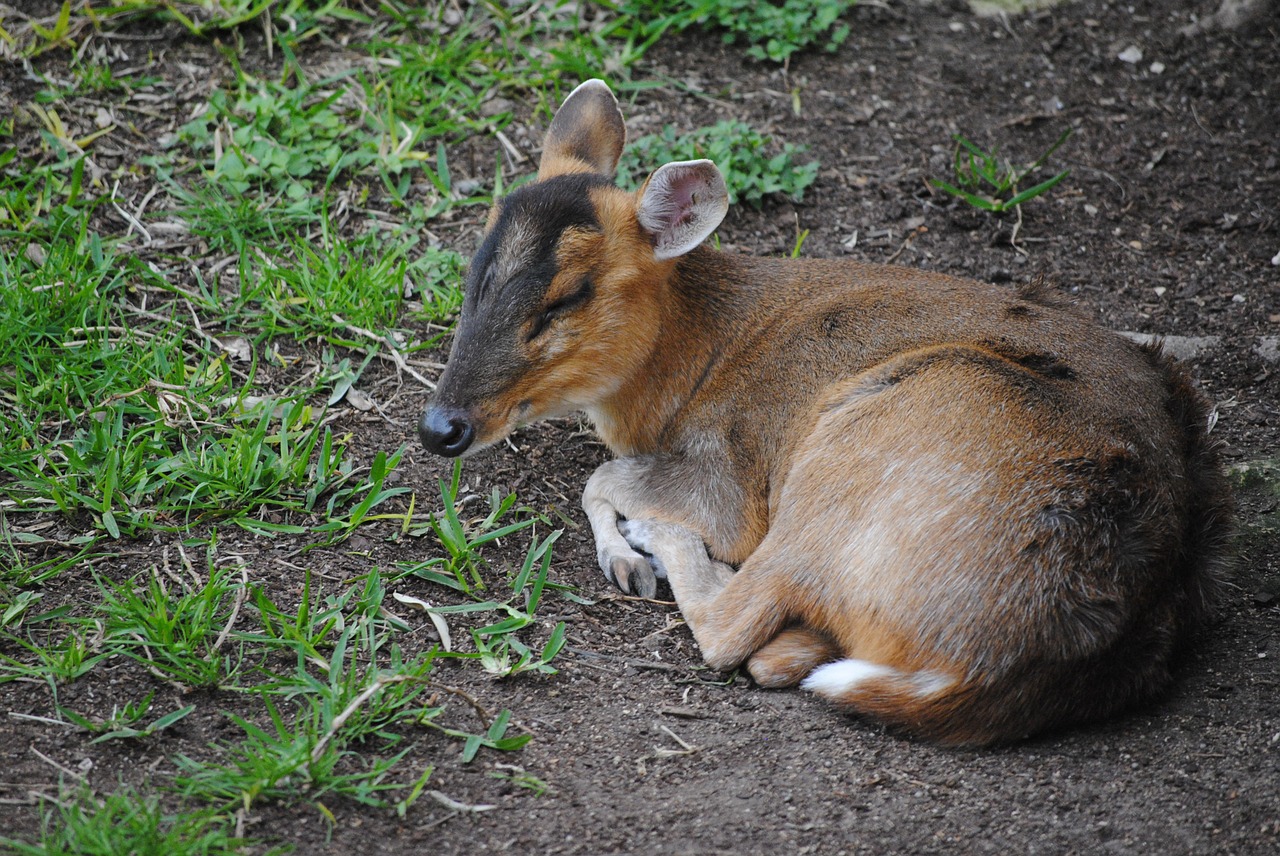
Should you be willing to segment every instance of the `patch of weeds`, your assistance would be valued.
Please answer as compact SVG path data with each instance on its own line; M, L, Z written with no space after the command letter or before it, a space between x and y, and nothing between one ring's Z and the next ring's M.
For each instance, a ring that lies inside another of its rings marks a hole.
M478 659L483 670L494 677L508 677L527 672L557 673L551 663L564 645L566 628L563 621L556 626L538 653L517 636L518 632L537 624L535 614L547 587L578 600L568 588L548 581L552 549L563 530L555 530L541 541L534 535L520 569L507 584L511 595L504 601L483 598L488 586L479 572L484 565L480 547L535 524L535 517L500 526L499 521L514 507L515 494L503 497L495 490L489 498L490 511L486 517L464 523L459 513L460 462L456 462L450 482L439 480L443 509L429 524L447 555L420 563L400 565L402 576L414 576L469 595L475 602L452 606L434 606L418 598L397 594L398 600L426 613L434 624L446 651L452 651L452 634L445 616L496 611L506 617L470 631L475 653L461 656Z
M411 126L423 125L426 136L451 140L468 133L500 131L511 119L511 112L494 96L523 91L541 102L538 109L550 112L553 106L548 99L567 81L605 75L623 78L614 82L620 90L640 87L625 80L631 68L670 26L665 23L651 24L628 5L553 3L518 6L494 3L468 5L461 20L451 25L442 18L447 7L435 3L419 8L400 3L383 4L397 24L387 29L387 37L368 44L369 52L392 61L371 80L370 102L382 105Z
M52 506L65 513L90 512L96 525L114 539L151 529L183 529L194 519L224 518L258 534L310 531L302 526L261 521L252 516L265 507L325 516L318 530L327 534L327 543L335 543L369 520L375 508L408 489L383 487L386 477L398 464L402 451L376 453L367 479L347 454L345 445L314 417L311 407L299 401L246 403L249 409L237 415L234 396L225 403L233 409L226 422L199 420L196 433L180 431L181 419L171 425L162 418L138 421L121 401L96 411L80 431L4 464L17 478L7 490L21 509Z
M381 519L397 519L407 524L408 516L395 514L379 515L372 514L373 510L391 498L410 492L410 487L385 487L386 478L398 464L406 447L402 447L390 455L383 451L377 452L370 466L368 477L350 487L343 487L332 490L324 512L325 522L311 527L310 531L327 536L324 544L329 545L345 540L358 528L366 523Z
M325 216L309 198L300 206L275 209L252 195L229 194L216 184L203 184L190 191L171 183L174 192L182 201L179 212L212 246L238 255L238 288L230 293L198 278L195 294L186 294L213 323L263 340L277 335L303 339L319 336L348 347L368 346L371 332L377 334L403 324L406 309L414 321L442 324L461 306L462 255L445 248L422 246L408 228L389 234L380 228L350 239L331 235ZM313 229L321 235L298 236L298 232ZM400 348L399 340L390 340L386 346Z
M499 526L498 522L511 511L517 501L514 493L504 497L495 489L489 497L489 512L485 517L464 523L459 511L465 500L459 496L461 481L461 461L455 461L450 481L438 480L443 511L431 517L427 527L412 529L409 534L416 536L433 531L447 555L404 568L404 572L473 595L485 590L485 583L480 574L482 560L478 550L486 544L534 525L536 518L530 518Z
M510 723L511 712L505 709L489 725L483 734L471 734L467 732L438 726L439 730L450 736L463 739L464 743L461 760L464 764L473 761L480 748L488 748L498 751L514 751L520 749L531 740L532 736L527 734L510 737L505 736Z
M442 149L424 153L416 148L429 137L419 113L411 122L396 115L405 108L387 102L387 93L358 72L343 73L312 83L287 84L252 78L240 72L237 92L213 91L206 112L179 128L179 138L204 158L210 181L240 194L259 189L278 195L286 214L314 209L317 189L326 188L340 175L374 170L397 201L403 203L409 188L408 176L422 168L431 177L430 161L443 159ZM431 218L456 203L447 193L426 214ZM379 99L363 111L347 105L353 101L364 104L370 91ZM435 168L437 186L441 167Z
M312 512L321 496L340 488L356 475L354 463L347 459L345 445L334 438L332 432L317 421L310 406L298 401L277 403L267 399L246 412L219 437L204 437L198 442L183 441L183 450L156 465L159 474L168 479L169 501L163 509L169 513L200 514L225 517L259 534L271 531L270 525L249 516L251 512L267 507ZM345 500L366 491L356 489L342 495ZM335 500L329 512L340 506Z
M102 601L96 610L100 616L105 648L137 661L154 675L193 688L210 689L228 685L240 671L244 653L243 646L233 642L230 654L223 651L248 590L231 568L211 569L206 583L197 587L165 582L159 570L119 584L97 578ZM171 586L182 590L170 591Z
M240 292L233 304L220 308L225 326L241 331L257 329L262 337L290 336L299 340L319 335L331 343L355 347L369 344L369 332L382 332L399 324L407 292L415 288L428 298L422 305L432 307L432 314L453 310L460 301L460 290L453 273L459 265L447 251L429 249L417 258L411 258L412 240L390 240L382 233L373 232L352 240L335 238L319 246L296 239L285 254L267 260L246 252L239 270Z
M0 304L0 427L0 469L9 477L1 490L20 510L52 505L65 512L89 506L111 530L115 490L123 471L127 485L132 470L162 451L167 421L188 422L208 414L206 400L222 392L227 379L223 362L190 352L180 333L164 321L130 319L122 303L137 271L134 263L115 257L95 235L82 233L79 239L53 243L43 263L35 267L25 259L0 259L0 286L6 297ZM155 490L155 482L144 479L139 495Z
M261 0L203 0L197 5L172 3L167 0L118 0L111 12L124 18L151 17L177 21L193 35L204 36L233 29L267 16L272 26L264 28L268 36L287 49L312 34L316 28L327 21L344 20L368 21L367 17L347 7L344 0L285 0L281 2L265 2Z
M207 36L235 30L242 25L266 20L264 30L274 43L287 49L312 34L324 22L340 19L368 21L366 17L346 7L345 0L286 0L282 2L265 2L261 0L195 0L179 3L168 0L114 0L112 5L95 9L90 2L65 0L55 17L27 19L9 32L0 27L0 58L9 55L30 58L58 48L75 51L87 33L98 31L105 24L121 25L127 22L153 20L179 23L193 36Z
M342 742L324 738L333 722L325 722L317 705L306 708L296 720L287 723L275 701L264 695L261 702L270 720L265 728L232 713L227 716L244 734L235 742L214 746L222 760L218 763L201 761L182 754L175 758L179 771L174 783L183 796L208 803L221 812L252 807L257 801L316 801L330 794L340 795L366 805L385 807L384 795L406 785L387 781L388 774L407 753L407 748L389 757L369 756L341 748Z
M499 130L511 120L510 111L498 111L486 116L480 110L511 58L509 53L483 36L484 22L470 17L451 30L440 21L445 7L439 6L431 19L406 24L413 28L413 38L405 40L377 39L366 46L370 53L383 59L388 65L364 83L369 104L378 106L383 127L395 127L398 122L417 124L420 135L429 138L456 138L466 133L478 133L486 129ZM416 11L420 15L428 14L426 8Z
M0 388L16 409L39 421L54 413L64 416L80 413L103 402L112 395L143 386L151 379L177 384L185 381L188 356L178 333L163 329L164 323L134 324L125 319L127 311L117 306L134 270L130 263L113 255L94 234L85 234L82 239L52 244L42 264L35 268L17 260L0 259L0 286L6 296L0 307Z
M458 655L477 660L486 673L499 679L529 672L556 674L558 670L550 664L565 644L566 626L562 621L555 626L540 652L536 652L516 635L521 631L536 624L535 614L545 589L549 587L565 592L566 588L547 582L551 555L550 549L563 530L556 530L540 543L535 535L528 550L521 570L510 583L511 597L505 601L487 600L453 606L434 606L423 600L397 593L397 600L425 612L433 622L446 650L451 650L452 634L445 616L495 611L506 616L498 621L469 631L476 653ZM433 572L410 566L402 570L452 586L445 578Z
M344 93L344 86L333 87L352 75L328 78L313 85L303 84L294 88L240 74L238 78L238 92L232 94L220 89L211 93L206 111L180 128L179 135L195 152L212 157L207 163L212 180L239 194L263 184L282 193L288 202L308 204L316 180L322 181L343 159L345 138L350 134L347 119L334 105Z
M149 723L142 723L143 718L149 714L154 694L154 690L139 701L127 701L123 707L114 707L110 716L103 721L94 721L67 708L59 707L58 712L65 720L95 736L90 744L120 739L135 739L149 737L175 724L195 710L195 705L188 705L157 717Z
M42 644L16 636L8 635L8 640L31 654L28 663L0 652L0 683L20 679L32 679L62 684L73 682L89 672L101 661L109 657L109 652L102 651L100 635L90 629L73 624L65 635L57 642Z
M521 15L529 24L521 26L509 12L502 20L501 28L515 55L511 76L524 88L552 89L565 79L583 80L604 75L621 78L614 83L621 91L644 85L628 82L629 70L658 39L666 27L654 26L624 9L602 4L544 4L532 18ZM549 110L553 105L545 103L541 106Z
M563 530L556 530L540 543L535 536L527 553L521 570L511 582L511 590L515 599L525 601L518 607L509 603L494 605L507 613L507 618L472 631L482 668L494 677L507 677L527 672L554 674L558 671L550 665L565 643L566 626L563 621L556 625L541 652L536 653L518 638L517 632L535 623L534 615L547 585L552 546Z
M406 730L426 726L466 740L472 757L483 746L501 750L519 749L530 737L505 738L510 713L503 711L479 736L436 723L446 709L436 701L445 689L431 680L436 659L452 656L435 648L410 656L393 640L394 633L406 629L383 606L387 588L376 570L365 576L363 585L322 603L310 591L310 578L300 608L291 615L258 591L253 600L263 620L263 633L246 635L242 639L294 652L296 664L292 671L265 671L257 690L268 721L262 724L228 714L244 735L235 742L215 745L219 758L210 762L179 756L177 787L185 796L211 803L220 810L248 809L259 800L308 801L323 809L320 799L331 793L374 807L393 808L402 813L420 795L431 768L412 781L397 781L391 776L413 747L397 748L406 740ZM389 799L396 791L409 792L398 801Z
M92 63L76 63L69 69L75 80L66 85L51 84L49 88L42 90L35 95L35 102L43 104L48 104L74 97L85 96L100 96L115 93L128 93L135 89L141 88L162 82L163 78L148 76L132 76L116 77L110 65L106 62Z
M86 194L84 171L85 157L68 155L67 150L46 130L46 139L52 141L58 154L51 162L34 157L19 158L16 148L0 150L0 238L15 241L13 258L0 257L8 270L31 270L41 268L45 257L61 243L83 244L88 231L88 215L97 204Z
M628 146L620 162L621 184L628 189L635 189L650 171L667 162L705 158L714 161L726 180L731 204L743 199L758 208L766 195L781 194L795 201L802 199L804 192L815 180L819 166L817 161L799 164L796 159L806 148L788 143L777 154L769 155L770 140L740 121L728 120L682 134L669 124L658 134L641 137Z
M43 597L42 593L28 590L20 592L12 598L0 604L4 608L0 612L0 630L15 629L23 623L24 618L39 601Z
M755 0L630 0L623 8L649 20L652 28L683 30L693 24L717 26L724 29L724 43L747 42L747 54L756 59L784 63L793 53L821 42L827 51L833 51L848 38L850 27L839 22L839 18L856 4L856 0L783 0L779 2L759 2Z
M0 596L8 597L11 590L38 586L52 579L65 570L85 564L100 555L93 550L94 536L80 536L72 544L56 544L59 548L70 548L71 552L61 553L50 558L37 559L28 555L22 548L35 549L52 543L38 534L12 529L4 512L0 512ZM13 613L13 605L23 596L39 598L39 593L27 591L13 598L0 616L0 627L10 626L24 614L25 610Z
M0 27L0 46L3 50L0 56L13 55L27 57L37 56L44 52L62 47L74 48L76 44L73 35L71 0L65 0L53 20L45 19L41 20L29 19L24 26L17 27L12 34ZM85 20L77 18L75 30L83 29Z
M319 228L324 215L315 196L287 202L269 195L240 193L231 187L205 177L193 178L185 186L175 181L171 175L172 165L156 163L157 174L177 203L172 213L185 221L192 233L204 239L208 245L210 254L233 254L244 257L256 248L285 246L297 236ZM200 282L201 294L205 299L199 308L218 310L219 300L214 285Z
M19 856L60 856L70 854L170 854L176 856L236 856L251 842L235 837L233 818L206 811L184 811L172 814L165 811L158 797L142 795L132 788L124 787L101 798L85 783L74 788L64 789L57 800L41 805L41 830L35 842L0 837L0 843ZM268 853L284 853L282 848L272 848Z
M987 152L958 133L953 138L957 144L953 165L955 184L933 179L933 185L979 209L999 213L1015 209L1021 204L1040 195L1055 186L1069 174L1070 170L1064 170L1026 190L1018 191L1018 185L1029 175L1038 169L1071 135L1072 129L1068 128L1041 156L1028 166L1019 168L1007 161L1003 161L993 152Z
M855 4L857 0L783 0L781 4L751 0L688 0L695 20L699 23L712 23L725 29L725 43L733 43L740 40L748 43L747 55L760 60L768 59L779 63L787 61L792 54L815 43L823 42L826 51L834 51L849 36L849 26L837 23L840 16Z

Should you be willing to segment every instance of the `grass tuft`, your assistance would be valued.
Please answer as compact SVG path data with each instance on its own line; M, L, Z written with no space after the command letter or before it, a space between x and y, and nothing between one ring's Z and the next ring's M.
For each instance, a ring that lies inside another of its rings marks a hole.
M800 165L795 158L805 151L804 147L786 143L772 155L769 150L776 150L769 139L741 121L727 120L682 134L669 124L658 134L642 136L628 146L620 162L621 184L628 189L635 189L652 170L666 162L705 158L713 161L724 175L731 204L743 200L759 208L765 196L775 194L799 201L808 187L815 181L819 165L815 160Z

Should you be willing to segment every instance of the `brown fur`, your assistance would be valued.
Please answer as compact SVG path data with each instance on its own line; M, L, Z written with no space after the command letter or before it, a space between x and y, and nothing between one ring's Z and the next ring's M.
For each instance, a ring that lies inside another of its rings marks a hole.
M466 415L479 443L494 443L519 423L582 408L616 456L589 479L583 502L596 535L602 569L624 587L650 593L655 565L665 573L708 663L722 669L744 663L764 686L792 686L830 660L850 661L861 676L835 688L839 669L818 669L812 687L847 707L940 742L983 744L1109 715L1149 698L1168 685L1172 661L1210 607L1224 555L1232 506L1207 429L1208 408L1182 369L1156 349L1143 349L1098 327L1040 283L1015 291L937 274L841 261L797 261L732 257L697 246L668 261L654 258L655 238L636 219L648 188L631 195L601 181L584 189L595 222L543 236L554 248L553 273L537 282L514 275L488 298L469 296L455 350L432 407ZM555 118L536 186L591 168L609 173L621 148L621 119L606 89L585 85ZM535 227L493 217L481 256L498 258L506 240L534 241ZM484 354L466 343L486 321L518 330L511 353ZM524 300L531 308L521 319L498 322L496 311ZM663 180L688 182L710 174L695 163ZM710 184L672 193L697 205ZM560 315L556 302L589 293L591 298Z

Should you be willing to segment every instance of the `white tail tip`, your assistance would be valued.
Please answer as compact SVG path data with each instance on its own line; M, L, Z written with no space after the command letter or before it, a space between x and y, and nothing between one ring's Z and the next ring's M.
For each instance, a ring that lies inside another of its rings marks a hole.
M925 671L910 673L905 673L893 668L863 660L844 659L821 666L808 675L801 684L801 688L829 698L837 698L855 689L861 684L878 678L893 677L905 682L920 696L928 696L950 687L955 682L951 677L941 673Z
M827 664L816 669L805 678L801 685L802 689L814 692L821 695L838 695L869 679L896 674L896 670L864 660L846 659Z

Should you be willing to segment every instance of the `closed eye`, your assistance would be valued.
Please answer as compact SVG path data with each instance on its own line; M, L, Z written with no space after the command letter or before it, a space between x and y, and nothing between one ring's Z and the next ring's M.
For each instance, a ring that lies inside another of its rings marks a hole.
M554 320L571 312L591 299L594 293L594 287L591 278L587 275L576 290L554 301L545 307L537 317L527 336L525 341L531 341L541 335Z

